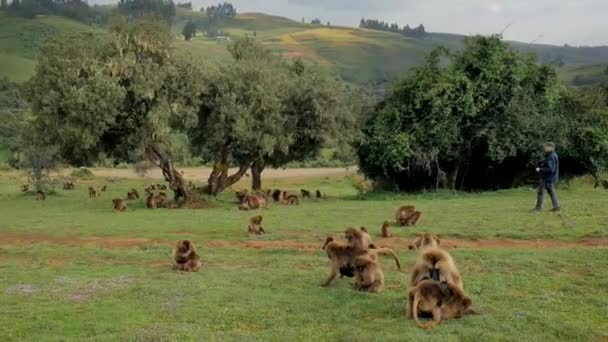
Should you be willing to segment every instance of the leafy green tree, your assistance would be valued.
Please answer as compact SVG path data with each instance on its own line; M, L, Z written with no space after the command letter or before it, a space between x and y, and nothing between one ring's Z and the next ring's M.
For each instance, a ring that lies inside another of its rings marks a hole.
M371 178L390 182L402 189L438 188L446 186L453 189L468 189L509 187L532 167L533 155L542 141L549 140L553 132L545 128L559 120L555 112L559 97L559 85L553 68L537 65L533 56L521 55L496 36L490 37L477 36L465 40L465 47L455 54L442 49L433 52L425 64L414 71L413 75L400 81L389 98L379 105L374 116L369 119L357 144L361 170ZM449 65L441 62L446 59L450 60Z
M0 8L2 9L6 9L8 7L7 0L1 0L0 3Z
M193 37L196 35L196 25L190 19L185 25L182 31L185 40L188 41Z
M170 23L175 15L176 11L175 5L172 0L120 0L118 3L118 12L124 16L134 19L147 16L155 16L163 19L167 22Z
M75 165L89 165L104 155L123 161L135 161L146 158L162 169L164 177L177 197L187 197L186 185L180 173L174 168L170 156L166 153L171 129L192 126L196 121L197 98L192 89L197 87L200 78L197 66L171 58L171 36L166 26L151 18L144 18L133 25L121 19L112 26L110 40L90 34L81 34L58 37L42 47L35 74L29 83L27 93L30 98L34 115L35 131L39 132L38 145L57 145L61 157Z

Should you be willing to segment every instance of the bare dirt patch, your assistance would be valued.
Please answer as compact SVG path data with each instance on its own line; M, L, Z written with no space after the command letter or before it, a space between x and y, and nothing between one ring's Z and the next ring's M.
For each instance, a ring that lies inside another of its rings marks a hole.
M66 300L78 302L83 301L101 294L117 289L123 288L135 282L129 277L123 276L119 276L108 279L95 280L69 292L64 297ZM65 289L61 289L60 292L65 292Z
M56 236L36 234L25 234L2 232L0 235L0 245L29 245L46 243L64 245L79 246L88 245L106 248L127 248L154 245L170 245L171 243L167 241L146 239L147 238L115 237L96 237Z
M19 284L14 286L13 286L6 289L5 292L7 294L30 294L35 292L39 290L33 285L29 284Z

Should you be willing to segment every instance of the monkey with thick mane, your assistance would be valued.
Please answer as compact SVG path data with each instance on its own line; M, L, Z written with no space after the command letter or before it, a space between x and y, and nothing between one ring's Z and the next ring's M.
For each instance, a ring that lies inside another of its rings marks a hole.
M175 266L178 270L189 272L195 272L199 270L201 266L200 258L199 257L195 250L194 244L188 240L180 240L177 244L172 253L174 258Z
M250 218L250 222L248 226L248 233L250 234L261 235L265 234L265 231L261 224L263 219L261 215L257 215Z
M348 228L345 232L346 243L342 242L336 242L332 237L328 237L323 245L322 249L326 250L327 255L330 260L330 271L326 281L321 285L328 286L338 274L349 277L354 276L354 267L353 262L356 257L368 254L372 260L376 260L378 254L383 253L391 254L394 258L399 270L401 267L399 258L393 250L388 248L378 248L372 245L369 235L365 229Z
M418 221L422 215L420 211L416 211L416 208L412 205L406 205L399 208L396 213L396 223L400 226L415 226Z
M114 208L112 209L116 212L123 212L127 210L127 202L123 199L117 198L112 200Z
M462 290L464 290L462 279L453 259L448 252L436 247L429 247L422 249L417 259L410 277L410 288L414 287L424 280L430 279L440 282L446 282L451 285L455 286Z
M429 247L439 247L440 243L440 241L439 237L429 233L425 233L423 234L417 234L416 238L414 240L408 247L409 250L417 250Z
M466 295L462 289L446 282L440 282L433 280L423 280L417 286L410 289L408 293L408 297L409 317L413 319L420 328L427 329L435 327L443 320L451 318L459 318L465 315L478 313L473 309L471 299ZM428 323L424 324L420 322L419 317L420 313L432 314L432 320Z
M38 192L37 190L36 196L36 200L39 201L44 201L46 198L46 196L44 192L39 190Z
M268 202L265 193L252 193L250 194L246 194L243 199L241 204L238 206L239 210L251 210L263 208L267 208Z
M354 286L355 290L377 293L383 289L384 281L384 274L377 260L373 259L370 254L363 254L365 255L358 256L354 258L353 265L355 272L355 281Z

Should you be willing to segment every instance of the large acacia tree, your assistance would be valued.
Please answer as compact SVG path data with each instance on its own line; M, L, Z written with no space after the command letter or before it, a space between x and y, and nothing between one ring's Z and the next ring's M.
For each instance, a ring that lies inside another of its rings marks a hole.
M27 95L30 99L35 117L34 128L38 133L39 144L58 146L60 157L75 165L88 165L105 155L121 161L134 161L145 157L162 169L164 177L178 198L188 196L184 180L174 167L167 152L168 135L172 128L193 126L197 118L194 111L198 108L197 85L201 81L200 72L195 65L177 61L171 57L171 37L167 27L153 18L144 18L135 23L119 20L113 25L109 36L97 36L90 34L67 35L52 40L41 48L35 73L27 88Z

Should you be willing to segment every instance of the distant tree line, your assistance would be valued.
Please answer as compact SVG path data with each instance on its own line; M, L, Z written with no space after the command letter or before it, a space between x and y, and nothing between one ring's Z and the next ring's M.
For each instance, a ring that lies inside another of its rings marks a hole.
M192 10L192 3L190 2L186 2L184 3L178 3L176 6L176 7L185 9L190 10Z
M14 0L9 4L6 0L2 0L1 6L8 14L28 18L33 18L37 15L58 15L68 17L86 23L90 22L94 15L92 10L86 1L82 0Z
M195 26L190 26L188 30L197 29L205 32L208 37L215 37L226 34L221 32L220 27L227 21L236 17L237 13L237 9L229 2L219 3L219 4L210 6L206 8L201 8L201 12L207 14L203 20L191 21Z
M172 0L120 0L118 3L118 12L122 15L132 20L138 18L149 15L155 16L163 19L167 22L170 23L174 17L176 12L176 6Z
M359 27L364 28L382 31L398 33L405 36L420 39L424 39L427 35L424 25L422 24L414 28L412 28L408 25L401 27L397 23L390 24L386 22L373 19L368 19L362 18Z

